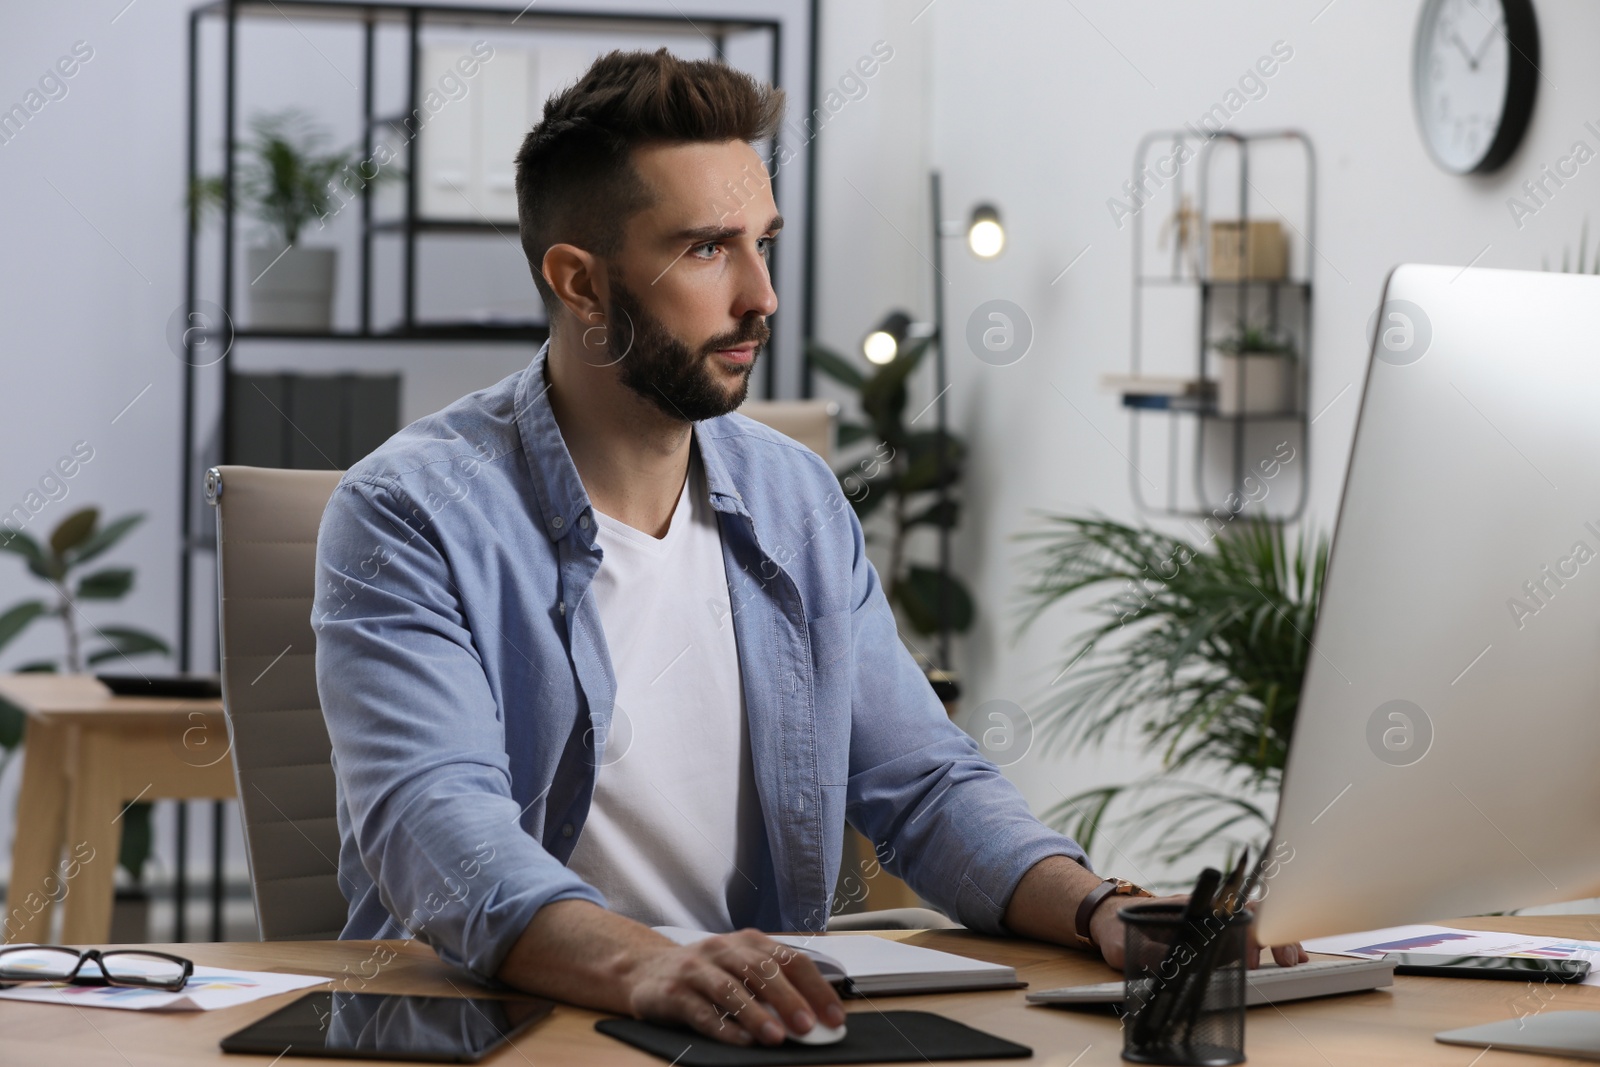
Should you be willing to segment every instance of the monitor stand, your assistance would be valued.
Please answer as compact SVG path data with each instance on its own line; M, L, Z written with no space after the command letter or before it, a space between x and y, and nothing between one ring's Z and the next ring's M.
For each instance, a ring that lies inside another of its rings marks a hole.
M1546 1011L1520 1018L1438 1033L1434 1036L1439 1042L1477 1047L1493 1047L1499 1050L1548 1054L1600 1061L1600 1011Z

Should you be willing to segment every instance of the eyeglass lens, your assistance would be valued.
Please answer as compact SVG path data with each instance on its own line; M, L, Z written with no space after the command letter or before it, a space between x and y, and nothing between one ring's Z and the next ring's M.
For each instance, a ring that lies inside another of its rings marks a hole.
M75 952L43 947L12 950L0 954L0 980L65 980L79 970L80 955ZM142 952L117 950L99 954L99 959L105 975L114 980L136 984L163 984L175 982L184 976L184 968L180 962ZM100 971L92 961L83 965L81 975L96 978L100 977Z

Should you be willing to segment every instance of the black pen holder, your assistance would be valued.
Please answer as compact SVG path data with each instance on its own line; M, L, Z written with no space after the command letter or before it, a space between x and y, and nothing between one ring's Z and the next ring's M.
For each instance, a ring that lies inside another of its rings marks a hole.
M1123 1059L1134 1063L1173 1065L1230 1065L1244 1062L1247 933L1252 917L1246 910L1232 916L1207 914L1196 921L1185 921L1183 904L1143 904L1125 907L1118 913L1125 927L1125 999Z

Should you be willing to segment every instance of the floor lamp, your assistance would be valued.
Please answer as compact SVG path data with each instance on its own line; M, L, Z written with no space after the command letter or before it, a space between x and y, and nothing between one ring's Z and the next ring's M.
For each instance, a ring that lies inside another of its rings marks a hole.
M946 394L949 388L946 354L945 284L943 248L945 238L964 235L970 252L979 259L993 259L1005 247L1005 234L997 208L985 202L974 206L965 222L947 223L943 216L940 174L937 170L930 172L934 320L930 323L915 322L905 311L891 311L863 342L863 353L870 363L885 364L896 358L900 344L909 338L930 338L934 356L936 430L940 444L937 450L940 517L938 532L940 574L947 578L950 573L950 545L948 457L944 445L948 429ZM948 676L950 668L950 640L948 586L942 581L939 588L938 668Z

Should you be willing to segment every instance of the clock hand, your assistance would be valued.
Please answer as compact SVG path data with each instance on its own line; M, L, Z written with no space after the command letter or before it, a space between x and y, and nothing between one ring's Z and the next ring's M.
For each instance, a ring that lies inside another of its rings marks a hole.
M1491 27L1490 33L1486 35L1480 46L1473 54L1470 60L1471 66L1475 71L1488 46L1492 43L1496 36L1501 35L1502 31L1501 23L1497 22Z
M1450 38L1462 54L1468 64L1470 69L1476 70L1477 62L1458 32L1452 32Z

